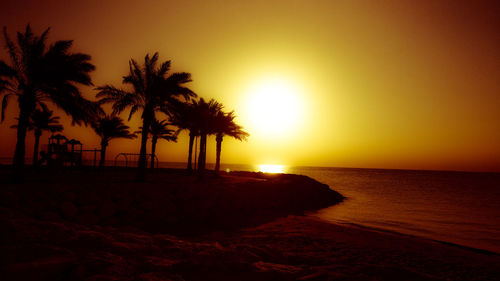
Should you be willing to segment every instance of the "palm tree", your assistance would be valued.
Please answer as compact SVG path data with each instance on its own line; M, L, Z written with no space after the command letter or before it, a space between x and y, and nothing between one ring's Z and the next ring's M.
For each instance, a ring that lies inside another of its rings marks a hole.
M1 121L5 116L5 109L11 96L17 96L19 108L19 114L17 128L17 140L13 163L18 169L24 165L25 151L25 139L30 117L37 106L46 107L46 102L50 101L70 115L76 124L89 123L92 117L99 113L100 109L97 104L86 99L81 94L76 85L92 85L89 73L96 68L90 63L90 56L86 54L68 52L73 41L57 41L50 46L46 45L48 34L50 29L46 29L40 36L35 36L29 24L23 33L17 32L17 45L9 37L5 26L3 32L11 64L0 61L0 94L4 94L2 104Z
M110 140L118 138L122 138L131 139L136 137L135 133L130 133L129 126L124 125L123 121L120 117L112 115L103 115L105 116L96 119L91 125L96 134L101 137L101 154L99 166L101 167L104 165L106 150Z
M183 130L187 130L189 134L189 147L188 152L187 171L191 173L193 169L192 164L192 158L193 146L195 137L199 136L199 131L194 102L188 102L190 103L182 102L177 102L172 104L173 106L170 112L169 118L172 124L178 127L177 133Z
M150 168L153 169L154 167L154 160L157 141L160 139L165 139L163 140L177 142L177 132L174 130L168 129L168 125L172 125L166 121L168 120L157 121L159 120L155 119L151 122L149 133L151 136L152 142L151 153L151 157ZM139 131L135 133L142 133ZM141 127L138 129L142 129Z
M33 166L37 166L38 161L39 141L43 131L50 131L51 133L60 132L63 130L63 126L59 124L60 117L56 116L52 116L53 111L47 109L46 107L41 110L36 108L31 115L29 124L28 125L28 130L34 130L35 142L34 146L33 161Z
M234 111L227 113L222 112L224 111L218 111L215 121L216 143L216 159L215 172L218 173L220 169L220 159L222 142L225 135L229 136L241 141L246 140L249 135L240 125L236 124L234 120L236 116L234 115Z
M113 113L120 113L130 106L130 110L128 120L138 111L142 111L141 117L142 121L141 142L137 178L143 180L146 175L146 147L148 135L148 129L151 123L155 118L155 112L161 110L165 112L169 111L168 104L182 97L187 100L197 95L183 85L191 81L191 75L188 73L175 73L167 75L170 68L171 61L162 62L158 67L158 52L151 57L146 54L143 68L135 60L131 59L129 63L130 70L128 75L123 78L123 83L132 86L132 91L121 90L111 85L98 87L99 92L97 95L101 103L113 102Z
M27 128L29 130L33 130L34 132L35 140L33 156L33 166L36 167L38 162L39 141L43 131L48 131L52 133L59 132L63 131L63 126L59 124L60 117L56 116L52 116L54 112L46 108L40 109L35 109L31 115L29 121ZM10 127L13 128L18 128L17 124Z
M215 120L218 112L222 110L222 105L213 99L212 99L207 103L202 97L199 100L193 103L196 119L197 126L199 129L200 141L198 163L198 171L201 176L205 168L206 162L206 151L207 135L215 133Z

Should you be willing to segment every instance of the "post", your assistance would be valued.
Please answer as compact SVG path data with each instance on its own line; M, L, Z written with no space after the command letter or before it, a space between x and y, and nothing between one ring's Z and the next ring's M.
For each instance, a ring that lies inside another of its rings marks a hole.
M195 145L194 160L194 169L196 172L197 168L197 150L198 140L198 136L196 136L195 139Z

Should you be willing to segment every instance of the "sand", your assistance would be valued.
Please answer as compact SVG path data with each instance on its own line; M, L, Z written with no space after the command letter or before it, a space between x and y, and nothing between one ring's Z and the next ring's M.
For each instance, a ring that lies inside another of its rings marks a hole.
M269 175L254 173L233 173L215 177L207 175L201 180L177 170L162 170L153 174L143 183L133 182L133 171L120 169L108 169L103 171L79 170L28 172L23 183L10 183L5 179L1 185L0 210L1 222L0 265L2 280L498 280L500 273L500 256L442 244L421 238L381 232L347 225L335 225L303 214L341 201L342 197L324 185L306 177L291 175ZM8 179L8 170L0 168L3 178Z

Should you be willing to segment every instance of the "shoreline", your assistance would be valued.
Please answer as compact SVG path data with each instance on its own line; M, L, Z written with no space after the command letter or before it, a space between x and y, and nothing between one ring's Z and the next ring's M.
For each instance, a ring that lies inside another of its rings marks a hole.
M396 235L404 237L420 239L429 241L466 250L474 252L483 254L500 256L500 252L496 252L492 250L483 249L475 247L468 246L457 243L450 242L443 240L435 239L428 237L411 234L406 233L382 228L369 226L361 224L350 222L334 222L322 219L318 217L313 214L309 214L310 217L318 219L325 222L341 226L352 227L358 228L364 230L376 232Z
M485 249L464 245L461 244L419 235L406 233L395 230L387 229L380 227L365 225L359 223L349 222L340 222L325 220L314 215L322 209L322 206L313 210L304 210L304 215L316 218L331 224L352 226L368 230L405 236L419 238L443 244L448 245L486 254L496 255L500 255L500 252L496 252L492 250ZM312 178L303 175L284 173L268 173L248 171L233 171L229 172L221 171L220 173L222 176L231 174L231 175L244 178L256 178L265 179L274 178L283 175L305 177L322 185L326 185ZM185 173L185 169L181 168L156 168L152 172L153 174L162 173ZM104 171L110 171L117 172L131 170L135 172L135 168L129 167L105 167ZM348 198L339 194L341 197L331 202L333 204L323 207L328 208L334 205L342 203ZM82 171L93 173L101 173L104 172L98 168L88 167L84 167ZM0 164L0 171L3 171L11 169L11 165L4 165ZM211 177L214 175L212 170L206 170L206 176ZM65 166L65 170L70 171L78 171L78 168L74 169ZM456 172L463 173L462 171L444 171L447 172ZM379 169L365 168L369 170L381 170ZM417 172L421 170L408 170ZM356 168L344 168L347 169L358 169ZM336 192L336 191L328 187L332 191ZM473 174L478 172L469 172ZM196 175L195 171L192 175ZM492 172L484 172L488 174Z
M0 268L9 278L20 280L56 280L67 279L92 280L367 280L496 280L500 274L500 256L436 242L422 237L383 232L351 225L334 224L305 214L342 199L327 186L305 176L239 172L231 172L232 176L213 177L207 176L202 183L178 170L162 170L151 174L145 183L129 182L133 175L122 168L59 173L60 178L39 172L38 178L27 179L23 184L2 183L0 211L3 232L0 247L2 254ZM123 217L123 212L135 218L155 222L160 219L179 227L187 224L202 229L196 233L180 233L150 230L147 222L141 224ZM94 207L82 198L97 191L103 192L92 197L105 203ZM216 227L207 227L203 220L220 219ZM57 208L57 216L46 212L41 216L42 208ZM178 207L184 205L189 207L174 210L171 206L177 199ZM76 187L68 188L65 184L79 179ZM123 194L135 190L140 192L128 197ZM95 207L94 216L88 215L89 210ZM205 211L217 208L210 216ZM126 202L129 197L136 198L133 202ZM113 208L104 207L112 201ZM170 211L156 215L165 208Z

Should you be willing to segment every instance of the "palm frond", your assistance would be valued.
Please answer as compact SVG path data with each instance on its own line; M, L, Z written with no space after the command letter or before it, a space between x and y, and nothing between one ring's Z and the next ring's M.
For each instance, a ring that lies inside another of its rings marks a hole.
M15 68L18 72L20 68L20 65L19 50L12 40L11 40L7 33L7 29L4 25L3 29L3 33L6 46L6 48L8 51L11 60L14 66L14 70Z
M105 143L112 139L119 138L124 138L131 139L136 137L136 134L129 131L129 126L126 126L121 118L113 114L111 115L105 115L104 116L95 120L91 125L91 126L98 136L100 136Z
M137 105L133 105L130 110L129 115L127 120L130 121L133 115L139 110L140 106L136 104Z
M8 65L3 61L0 60L0 94L1 94L5 91L7 91L11 93L16 93L13 89L13 85L11 81L12 79L15 75L15 70Z
M13 94L8 94L4 95L4 96L2 100L1 111L1 118L0 120L3 121L4 121L5 117L6 106L7 108L9 97Z
M55 56L56 54L60 54L65 53L69 50L72 45L73 40L61 40L56 42L50 46L47 52L47 56Z
M60 117L56 116L53 116L53 112L47 108L43 108L39 109L37 107L32 113L30 117L29 122L26 129L30 130L49 131L53 133L63 131L63 126L59 124ZM17 125L12 125L11 128L17 128Z
M161 64L160 68L158 70L158 76L163 77L164 77L169 70L170 70L171 62L172 61L168 60Z
M81 94L78 88L68 82L57 89L45 90L49 95L52 102L66 113L72 117L72 123L75 124L81 125L82 123L86 125L92 122L92 120L103 113L102 109L99 103L85 99Z

